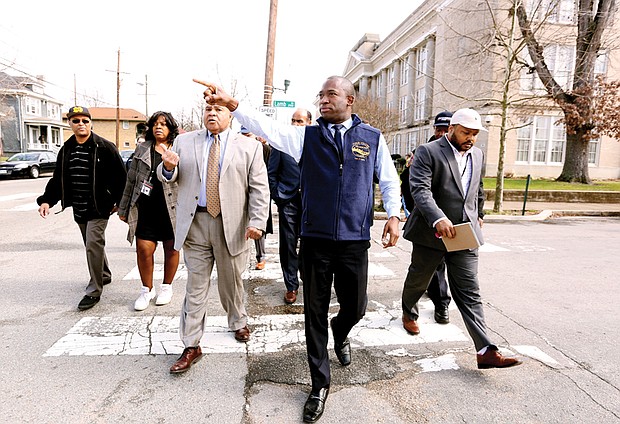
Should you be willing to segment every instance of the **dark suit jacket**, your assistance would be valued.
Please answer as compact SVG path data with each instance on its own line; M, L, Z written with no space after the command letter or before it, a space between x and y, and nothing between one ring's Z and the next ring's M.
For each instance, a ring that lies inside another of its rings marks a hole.
M410 167L410 185L412 189L415 206L403 229L403 237L415 243L438 249L445 250L443 242L435 236L435 230L431 225L440 218L446 217L454 224L470 221L481 244L483 243L482 232L477 218L483 218L484 195L482 177L483 152L475 146L471 148L472 174L468 192L465 196L461 182L461 177L451 145L445 136L433 142L421 145L416 149L413 163ZM463 219L463 209L468 219Z
M299 193L300 185L300 169L298 164L293 157L274 148L272 148L268 166L268 174L271 196L277 205L285 203Z

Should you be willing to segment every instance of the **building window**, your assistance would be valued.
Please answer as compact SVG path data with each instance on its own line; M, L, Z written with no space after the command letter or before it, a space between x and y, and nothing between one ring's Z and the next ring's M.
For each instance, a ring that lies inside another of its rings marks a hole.
M418 49L417 53L416 62L416 78L422 77L426 72L427 55L427 51L426 47L423 47Z
M605 51L603 52L599 52L596 59L594 69L594 73L597 75L606 75L607 73L608 59L608 53L609 52Z
M563 123L557 123L559 117L545 116L538 116L528 119L529 124L518 129L517 132L517 156L516 161L534 164L559 164L563 162L565 149L566 135L565 127Z
M407 95L400 97L399 102L399 121L402 123L406 123L408 115L408 106Z
M544 21L548 23L573 24L575 19L575 0L529 0L529 16L536 21Z
M414 120L419 121L424 119L425 99L425 87L420 89L416 90L415 94L414 103Z
M572 79L575 62L575 50L574 46L568 46L553 44L544 47L543 56L549 70L556 81L562 88L569 89L572 83ZM545 91L544 86L538 76L536 71L531 72L526 69L523 72L521 80L521 89L527 91ZM533 63L531 59L528 54L527 60L533 70Z
M124 130L128 130L130 126L129 123L129 121L124 121L126 120L122 121L122 127Z
M57 146L61 146L60 133L59 129L55 128L52 128L51 131L52 140L51 140L53 145Z
M40 116L41 114L41 100L37 99L30 98L26 98L26 113Z
M389 93L393 91L394 90L395 82L395 74L394 67L392 67L388 69L388 81L387 92Z
M394 109L393 107L393 103L394 102L390 101L388 103L387 101L386 107L388 114L392 113Z
M402 149L401 142L401 134L396 134L394 137L393 141L392 152L394 154L401 154L401 147Z
M408 83L409 71L409 56L406 56L401 62L400 82L401 86L407 85Z
M376 77L376 85L375 83L376 89L376 98L381 98L382 96L382 91L383 79L383 75L382 73L378 73Z
M588 163L594 165L598 164L598 162L600 151L600 139L593 139L595 140L590 140L589 144L588 159Z
M47 107L47 115L49 118L58 119L60 118L60 109L58 105L56 104L49 104L48 102Z
M417 132L413 131L407 132L406 150L408 153L414 150L417 146Z

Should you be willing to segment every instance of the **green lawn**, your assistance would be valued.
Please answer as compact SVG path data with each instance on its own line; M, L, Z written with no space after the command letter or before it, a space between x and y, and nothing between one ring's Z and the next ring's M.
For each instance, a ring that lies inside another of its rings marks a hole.
M602 181L593 181L593 184L588 185L575 183L571 183L557 182L553 180L545 179L532 179L530 182L529 190L568 190L599 191L620 191L620 181L616 180L612 181L608 180ZM504 179L504 190L524 190L526 185L526 178L521 179L514 178L510 179ZM484 189L495 189L496 178L484 178Z

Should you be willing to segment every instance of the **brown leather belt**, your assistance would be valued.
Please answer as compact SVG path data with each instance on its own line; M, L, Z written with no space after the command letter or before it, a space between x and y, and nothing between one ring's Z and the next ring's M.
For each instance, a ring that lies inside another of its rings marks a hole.
M199 206L199 204L196 209L196 212L207 212L207 207L203 206Z

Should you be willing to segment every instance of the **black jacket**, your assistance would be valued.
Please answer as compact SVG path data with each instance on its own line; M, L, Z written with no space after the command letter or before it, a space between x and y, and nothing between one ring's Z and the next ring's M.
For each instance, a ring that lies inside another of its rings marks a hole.
M108 218L114 207L120 203L126 181L126 169L115 145L92 132L88 142L95 142L95 148L92 156L93 178L93 199L96 214L102 218ZM37 200L37 204L48 203L52 208L59 200L63 210L73 204L68 188L70 183L68 171L70 152L78 144L74 134L65 143L59 152L56 167L52 177L46 186L45 191Z
M400 175L401 185L401 192L407 211L411 212L415 205L412 195L411 186L410 188L409 182L410 166L406 166L403 170Z

